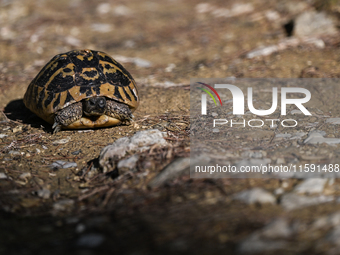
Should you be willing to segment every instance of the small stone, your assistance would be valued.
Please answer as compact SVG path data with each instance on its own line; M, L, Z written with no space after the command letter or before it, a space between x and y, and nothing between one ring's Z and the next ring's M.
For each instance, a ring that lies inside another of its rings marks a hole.
M15 133L23 131L22 130L22 126L16 126L18 127L13 128L12 132Z
M117 140L112 144L107 146L101 151L99 159L99 163L104 173L110 171L114 169L117 161L126 155L127 152L142 152L148 150L151 146L156 145L163 147L169 144L167 142L163 137L167 134L156 129L140 131L131 137L132 138L127 137L123 137Z
M314 36L314 37L327 34L329 35L333 35L337 33L337 30L334 22L327 14L323 12L310 11L306 11L298 15L294 23L295 23L294 30L294 35L298 36L299 37Z
M73 155L78 155L83 151L80 149L78 150L77 150L73 152L70 153Z
M22 173L19 177L21 179L27 180L25 179L30 178L32 177L32 176L30 172L26 172Z
M189 175L190 162L190 158L178 158L169 164L155 177L149 182L148 186L152 188L158 187L175 178L183 174L188 173Z
M233 199L242 201L248 204L253 204L257 203L264 204L270 203L268 204L275 204L276 202L276 198L269 192L261 188L253 188L253 189L240 192L234 195L233 194Z
M59 169L60 168L64 169L73 167L77 167L77 163L75 162L71 162L59 160L55 162L50 165L50 168L55 168Z
M81 41L78 39L72 36L66 36L65 38L65 42L70 45L73 46L75 46L79 47L81 45Z
M281 186L280 188L275 189L275 192L274 190L275 195L280 195L284 194L284 190Z
M1 134L0 135L0 139L1 139L8 136L9 135Z
M42 148L45 150L49 149L48 148L47 146L43 145L42 144Z
M340 213L338 212L337 212L330 215L319 218L318 219L314 221L313 225L313 229L329 228L332 227L339 226L340 224Z
M52 142L53 145L65 144L69 142L71 139L71 137L66 137L68 138L57 140Z
M313 130L315 131L311 131L308 136L304 141L305 144L319 144L326 143L330 145L334 144L338 144L340 143L340 139L336 138L324 138L324 132L317 131Z
M47 189L40 189L42 190L38 190L37 193L38 196L44 199L49 199L51 194L51 191Z
M150 61L135 57L136 58L121 56L114 56L115 59L120 62L125 63L132 63L139 67L147 68L152 66L152 63Z
M310 206L325 203L330 202L334 200L334 196L325 196L323 195L310 197L306 196L299 195L295 193L289 193L282 196L281 203L282 207L287 211L294 210Z
M102 3L98 5L96 9L96 11L100 14L106 14L110 12L111 7L109 3Z
M240 243L238 250L241 254L242 253L260 254L265 252L279 250L288 246L288 242L281 239L287 239L291 237L295 232L293 228L289 225L286 219L280 218L270 223L262 229L259 230L250 235L250 236Z
M13 155L21 155L21 152L17 151L14 151L12 150L8 152L8 154Z
M83 233L85 231L86 227L84 224L80 223L76 226L75 232L79 234L79 233Z
M137 154L134 155L125 159L119 161L117 166L119 170L120 169L125 168L131 170L136 168L136 165L138 161L139 157Z
M340 124L340 118L328 118L326 121L326 123L335 124Z
M0 172L0 179L7 179L8 178L6 174L2 172Z
M37 148L36 149L36 153L39 154L41 153L41 150Z
M103 33L107 33L112 31L113 30L113 26L111 24L95 23L91 25L92 30L98 32Z
M296 110L292 110L290 113L294 115L295 114L302 114L304 113L300 110L294 109Z
M324 189L326 182L327 184L327 179L317 178L311 178L305 180L301 183L295 187L294 191L301 194L321 194Z
M103 235L94 233L89 233L91 234L85 234L80 237L79 238L76 243L77 246L85 247L90 248L94 248L99 246L104 242L105 238Z
M65 211L73 207L74 205L74 200L70 199L64 199L54 203L53 205L53 209L57 211Z

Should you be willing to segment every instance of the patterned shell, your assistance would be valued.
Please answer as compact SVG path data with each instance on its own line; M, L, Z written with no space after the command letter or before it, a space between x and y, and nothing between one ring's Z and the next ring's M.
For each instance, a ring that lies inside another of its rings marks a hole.
M54 113L59 110L64 108L73 103L78 102L82 99L97 96L103 96L124 103L129 106L132 112L138 107L139 103L138 93L136 83L128 71L120 64L104 52L89 50L77 50L57 55L48 62L30 84L26 92L23 100L26 107L43 119L52 124L54 121Z

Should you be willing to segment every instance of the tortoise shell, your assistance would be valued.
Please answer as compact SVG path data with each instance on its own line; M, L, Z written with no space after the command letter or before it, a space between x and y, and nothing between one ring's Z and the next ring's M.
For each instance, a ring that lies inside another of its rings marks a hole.
M87 50L76 50L57 55L50 60L42 69L29 85L23 99L25 106L37 115L53 125L55 113L71 104L78 102L86 98L97 96L103 96L128 105L132 112L138 107L139 103L138 93L136 83L128 71L123 66L104 52L85 49Z

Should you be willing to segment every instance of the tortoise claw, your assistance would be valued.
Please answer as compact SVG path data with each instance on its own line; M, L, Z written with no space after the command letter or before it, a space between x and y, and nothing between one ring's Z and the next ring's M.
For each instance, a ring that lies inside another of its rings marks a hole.
M52 125L53 133L54 134L58 132L61 131L61 126L58 122L54 122L53 127Z

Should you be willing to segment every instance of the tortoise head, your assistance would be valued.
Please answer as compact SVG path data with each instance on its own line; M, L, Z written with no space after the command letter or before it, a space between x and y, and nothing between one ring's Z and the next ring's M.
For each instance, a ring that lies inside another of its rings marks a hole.
M105 113L106 105L106 101L105 97L90 97L92 98L87 98L84 100L83 101L83 113L87 116L100 116L104 114Z

